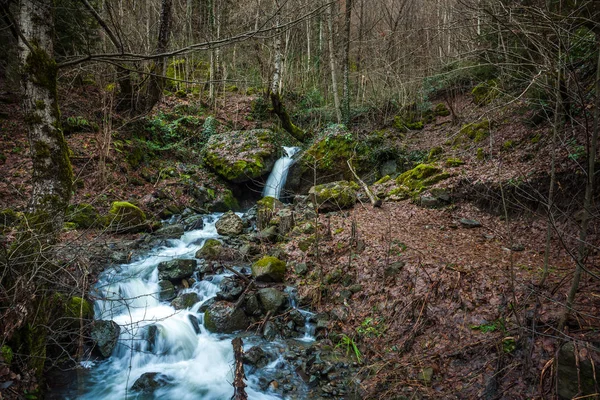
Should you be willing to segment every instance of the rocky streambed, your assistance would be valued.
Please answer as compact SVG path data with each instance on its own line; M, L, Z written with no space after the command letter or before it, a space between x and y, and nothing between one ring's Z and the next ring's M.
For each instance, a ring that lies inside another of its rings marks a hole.
M261 254L269 240L258 209L245 214L228 213L174 219L172 223L145 240L146 246L153 246L131 262L111 266L102 273L93 291L95 318L91 332L93 351L81 365L85 367L76 384L51 393L50 398L81 399L189 399L229 399L233 391L233 352L231 341L236 336L243 337L249 399L290 398L295 399L349 398L355 390L358 364L328 340L329 317L299 308L295 288L285 286L286 262L281 258ZM282 211L278 221L285 220L287 213Z

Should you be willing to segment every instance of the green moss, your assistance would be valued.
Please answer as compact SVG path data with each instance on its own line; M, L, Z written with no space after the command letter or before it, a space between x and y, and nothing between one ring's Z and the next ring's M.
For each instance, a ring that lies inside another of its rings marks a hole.
M112 203L111 207L107 216L107 227L111 230L118 233L133 232L137 232L146 228L145 224L146 216L144 212L136 206L128 202L120 201Z
M539 142L541 138L541 136L539 133L537 134L530 139L530 143L535 144Z
M446 116L450 115L450 112L446 105L443 103L439 103L434 107L433 112L436 116Z
M482 141L486 139L489 135L490 131L490 120L485 119L480 122L467 124L462 126L459 136L456 138L455 143L458 141L459 142L464 138L468 138L472 140L477 143Z
M413 196L420 193L428 187L443 180L447 179L450 175L442 170L442 169L432 164L419 164L418 166L400 175L396 180L396 183L401 187L391 191L388 195L393 195L403 197Z
M425 121L423 119L419 120L413 120L413 117L408 117L399 115L394 118L394 127L402 133L406 133L410 130L419 130L423 129Z
M391 179L390 175L386 175L374 183L374 185L379 185L387 182L391 180Z
M235 210L240 208L239 204L237 200L233 195L233 194L230 190L226 189L224 192L223 197L223 201L225 205L230 209L228 210Z
M448 158L445 163L446 166L449 167L457 167L462 165L466 163L462 160L458 158Z
M70 298L68 302L65 305L65 315L70 318L80 319L80 317L86 319L90 319L94 317L93 308L90 302L80 297L75 296Z
M274 199L276 198L270 196L266 196L261 199L262 200L257 201L257 204L258 208L262 208L271 210L274 209L277 199Z
M505 151L512 149L515 145L515 142L512 140L508 140L504 142L503 141L502 148Z
M443 154L444 151L442 147L438 146L436 147L434 147L429 151L427 159L428 162L432 162L436 160L437 159L439 155Z
M0 355L1 355L3 359L5 364L10 365L12 362L14 355L12 349L7 345L3 345L0 349Z
M331 209L352 207L356 201L356 191L361 188L354 182L340 181L314 186L310 189L309 193L311 200L321 209Z
M286 263L278 258L269 256L266 256L255 262L252 266L252 273L253 277L258 278L262 280L269 280L277 282L283 281L285 275L286 269Z
M473 99L476 105L485 105L489 103L500 95L500 92L498 88L498 82L495 80L490 80L477 85L472 91Z
M70 205L67 210L67 222L75 223L77 227L82 228L90 228L98 226L100 221L100 217L98 212L92 205L85 203L81 203L76 205Z
M67 231L65 232L76 230L77 228L77 224L70 222L65 222L63 225L63 231Z
M221 253L223 248L222 244L219 240L215 239L208 239L204 244L201 249L196 252L196 258L203 258L209 260L217 260Z
M0 227L4 227L11 226L15 225L18 222L19 218L19 214L14 211L15 210L9 209L5 209L1 211L0 212Z

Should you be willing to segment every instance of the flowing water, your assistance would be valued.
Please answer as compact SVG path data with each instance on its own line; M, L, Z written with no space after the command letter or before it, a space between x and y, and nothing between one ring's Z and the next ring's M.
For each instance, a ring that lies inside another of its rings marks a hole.
M191 287L179 293L195 292L199 301L191 309L177 310L167 302L159 300L158 263L174 259L192 259L207 239L219 237L214 224L221 214L212 214L204 217L204 228L186 233L179 239L170 240L167 246L156 248L140 260L108 269L101 274L93 294L97 299L94 305L96 320L114 320L121 328L117 345L108 359L101 361L86 360L80 364L89 370L77 384L77 388L72 387L60 398L69 399L97 400L133 399L220 400L232 397L233 363L232 335L210 334L203 326L203 314L197 312L203 303L216 296L221 280L229 274L213 275L209 279L197 280ZM285 156L277 161L265 187L264 195L278 198L286 180L287 174L298 148L284 146ZM135 381L145 373L159 373L168 384L157 389L152 395L136 393L130 390ZM259 378L265 371L256 371L248 376L247 394L251 400L275 399L282 398L274 392L259 391ZM313 342L314 327L308 322L313 313L298 309L307 320L304 337L297 339L306 342ZM281 368L281 357L268 364L265 370ZM292 307L297 309L293 290L288 293ZM246 348L261 339L246 337ZM281 342L272 344L276 346L284 346Z
M299 148L297 147L283 147L284 152L284 156L277 160L263 190L263 197L270 196L279 199L282 190L285 185L289 169L294 162L293 156L298 152Z
M165 376L169 384L156 390L152 398L160 399L195 400L229 399L233 393L232 382L233 353L230 335L218 335L207 332L202 323L203 315L196 312L203 303L217 294L219 283L227 274L213 276L211 281L205 280L199 281L185 291L197 293L200 302L190 309L177 311L167 303L159 301L158 271L157 266L159 262L179 258L193 258L206 239L218 237L215 227L217 214L204 217L205 229L185 233L180 239L170 241L170 246L158 248L144 258L132 263L107 270L100 277L95 294L100 299L94 304L96 319L114 320L121 328L119 341L110 358L95 364L88 362L83 365L91 368L83 387L83 392L71 393L66 399L106 400L148 398L129 391L132 385L143 373L158 372ZM250 399L278 399L278 394L259 392L254 379L249 378L248 394ZM151 334L154 340L148 340Z

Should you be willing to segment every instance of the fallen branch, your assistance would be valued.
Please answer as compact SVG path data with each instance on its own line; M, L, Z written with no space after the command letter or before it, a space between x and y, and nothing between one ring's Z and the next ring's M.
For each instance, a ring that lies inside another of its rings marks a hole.
M245 389L246 385L245 380L245 374L243 364L243 343L242 339L238 337L232 340L232 344L234 352L235 372L234 382L233 380L234 393L231 399L234 400L247 400L248 398Z
M347 163L350 170L354 176L358 181L361 185L369 198L371 203L374 207L381 207L382 203L382 202L369 188L363 180L359 178L359 177L356 173L351 165L350 160L347 160Z

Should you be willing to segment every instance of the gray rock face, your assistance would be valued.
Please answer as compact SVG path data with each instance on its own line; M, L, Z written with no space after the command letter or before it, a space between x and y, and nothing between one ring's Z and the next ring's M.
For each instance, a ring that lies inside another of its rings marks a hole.
M263 349L258 346L254 346L244 353L243 358L243 363L254 367L261 368L265 367L269 362L267 355Z
M173 300L171 304L176 310L182 309L186 309L190 308L198 302L198 295L194 292L189 293L185 293L180 295Z
M588 358L580 358L578 364L575 355L575 351L580 351L582 348L587 347L582 343L578 343L577 349L572 341L563 345L559 351L558 358L558 371L557 373L558 381L557 385L558 393L561 399L571 399L577 396L584 396L596 393L594 377L594 370L591 363ZM596 381L600 382L600 372L596 366ZM588 347L587 351L595 351ZM579 392L579 384L582 388Z
M242 219L238 215L231 211L229 211L220 218L215 225L217 231L220 235L229 236L233 236L241 234L243 231L243 223Z
M183 235L184 231L184 226L180 224L176 224L172 225L168 225L161 228L154 233L154 236L161 238L170 239L179 238Z
M439 200L435 197L431 196L421 196L420 199L420 204L422 207L429 208L436 208L440 206L441 205Z
M162 301L168 301L174 299L176 295L175 290L173 283L167 280L160 280L159 283L160 292L159 293L159 300Z
M483 225L478 221L470 219L463 218L459 221L462 226L466 228L475 228L480 227Z
M183 220L184 230L187 231L202 229L204 225L203 220L203 216L201 215L193 215L188 217Z
M120 327L115 321L100 320L94 322L91 333L92 340L94 341L101 354L105 357L109 357L116 345L120 332Z
M159 275L159 279L165 279L174 282L191 276L195 269L198 261L191 259L174 259L176 260L167 261L159 263L158 267Z
M234 304L224 301L218 301L212 305L205 311L204 318L204 323L207 330L216 333L232 333L236 331L242 330L247 328L249 324L249 320L243 311L239 308L235 308Z
M153 372L149 372L141 375L134 383L131 388L131 390L137 392L142 393L146 395L152 395L156 390L169 384L169 379L166 375L159 373Z
M230 277L226 277L220 282L219 287L220 291L217 295L218 299L232 301L238 298L243 292L244 288L240 281L231 275Z
M258 291L258 297L263 307L266 312L275 312L281 307L285 300L285 295L280 291L274 288L263 288Z

